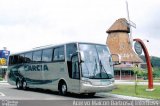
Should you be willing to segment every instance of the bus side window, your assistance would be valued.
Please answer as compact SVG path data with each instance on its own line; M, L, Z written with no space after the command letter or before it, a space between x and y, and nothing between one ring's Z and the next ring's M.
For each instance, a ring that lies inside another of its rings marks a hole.
M25 54L25 63L29 63L32 62L32 52L29 52Z
M77 49L77 47L76 43L72 43L74 44L67 44L66 47L66 51L67 63L69 76L71 78L73 78L72 73L73 75L72 70L72 61L71 60L72 54L76 53Z
M19 57L19 62L20 64L25 63L25 61L24 54L20 54Z
M66 47L66 51L67 55L66 53L67 57L67 61L71 61L71 57L73 53L76 53L77 49L77 45L75 44L67 44Z
M13 61L14 57L12 56L10 56L9 59L9 65L13 65L14 63L13 64L14 59Z
M75 79L79 79L80 77L79 67L78 62L78 54L73 56L72 57L72 78Z
M40 51L34 51L33 54L33 62L41 62L41 58L42 50L38 50Z
M19 55L14 55L13 60L13 64L19 64Z
M58 53L59 49L58 51L59 48L55 48L54 51L53 61L58 61L59 60L58 57Z
M53 61L64 61L65 60L64 51L64 46L60 46L62 47L58 47L54 49L53 57Z
M52 60L53 49L45 49L44 51L43 49L42 56L42 62L51 62Z

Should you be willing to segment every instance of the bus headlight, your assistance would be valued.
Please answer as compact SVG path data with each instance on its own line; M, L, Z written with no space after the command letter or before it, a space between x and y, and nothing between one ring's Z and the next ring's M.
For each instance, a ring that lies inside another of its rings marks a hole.
M115 83L115 80L111 80L111 84Z
M90 81L82 80L82 83L88 85L92 85L92 83Z

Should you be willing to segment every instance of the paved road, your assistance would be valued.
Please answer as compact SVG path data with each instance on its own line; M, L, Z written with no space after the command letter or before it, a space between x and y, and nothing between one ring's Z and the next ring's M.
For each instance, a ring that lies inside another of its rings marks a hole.
M34 89L30 89L26 91L27 90L17 90L15 86L10 85L6 83L0 83L0 100L7 100L5 99L10 100L66 100L83 99L108 99L106 100L115 99L124 99L122 98L116 97L111 95L107 95L107 93L98 93L93 97L88 97L87 95L83 95L82 97L82 95L74 94L68 94L68 96L62 96L57 93L59 92L54 92L46 90Z
M105 103L111 103L111 101L116 100L146 100L142 98L131 97L127 96L115 95L108 93L98 93L93 97L88 97L87 95L69 94L67 95L69 96L62 96L57 93L59 92L54 92L45 90L35 89L30 89L26 91L27 90L17 90L15 86L10 85L6 83L0 83L0 106L11 106L9 105L15 106L52 106L75 106L79 105L81 106L86 106L85 103L92 103L93 100L93 103L99 103L99 100L105 101ZM12 104L8 105L9 103L14 103ZM83 101L87 101L88 102L85 102ZM81 103L83 102L83 105ZM107 101L110 100L109 102ZM90 106L92 105L87 105ZM80 100L84 100L82 101Z

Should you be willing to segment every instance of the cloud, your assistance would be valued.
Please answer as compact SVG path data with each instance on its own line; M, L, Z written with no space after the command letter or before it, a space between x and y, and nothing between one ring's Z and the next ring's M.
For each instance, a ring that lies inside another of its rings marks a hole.
M50 44L67 42L72 41L81 41L102 43L105 44L106 42L107 35L105 31L109 28L116 19L123 17L127 17L126 13L125 0L92 0L36 0L0 0L0 33L1 43L0 48L6 46L13 52L18 52L24 50L33 48L37 46L41 46ZM159 10L159 4L158 0L155 2L148 0L128 0L131 20L137 24L137 29L133 29L133 37L139 37L140 34L142 39L148 38L152 35L159 38L158 35L159 24L154 24L159 22L159 15L157 14ZM153 51L158 52L154 50L154 48Z

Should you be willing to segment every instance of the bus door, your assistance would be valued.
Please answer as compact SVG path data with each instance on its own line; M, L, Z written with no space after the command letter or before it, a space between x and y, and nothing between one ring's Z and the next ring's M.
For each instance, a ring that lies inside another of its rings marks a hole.
M72 78L71 82L72 88L71 86L72 90L72 91L77 92L81 91L80 90L80 73L79 64L78 53L74 54L76 55L73 55L71 59L72 63Z

